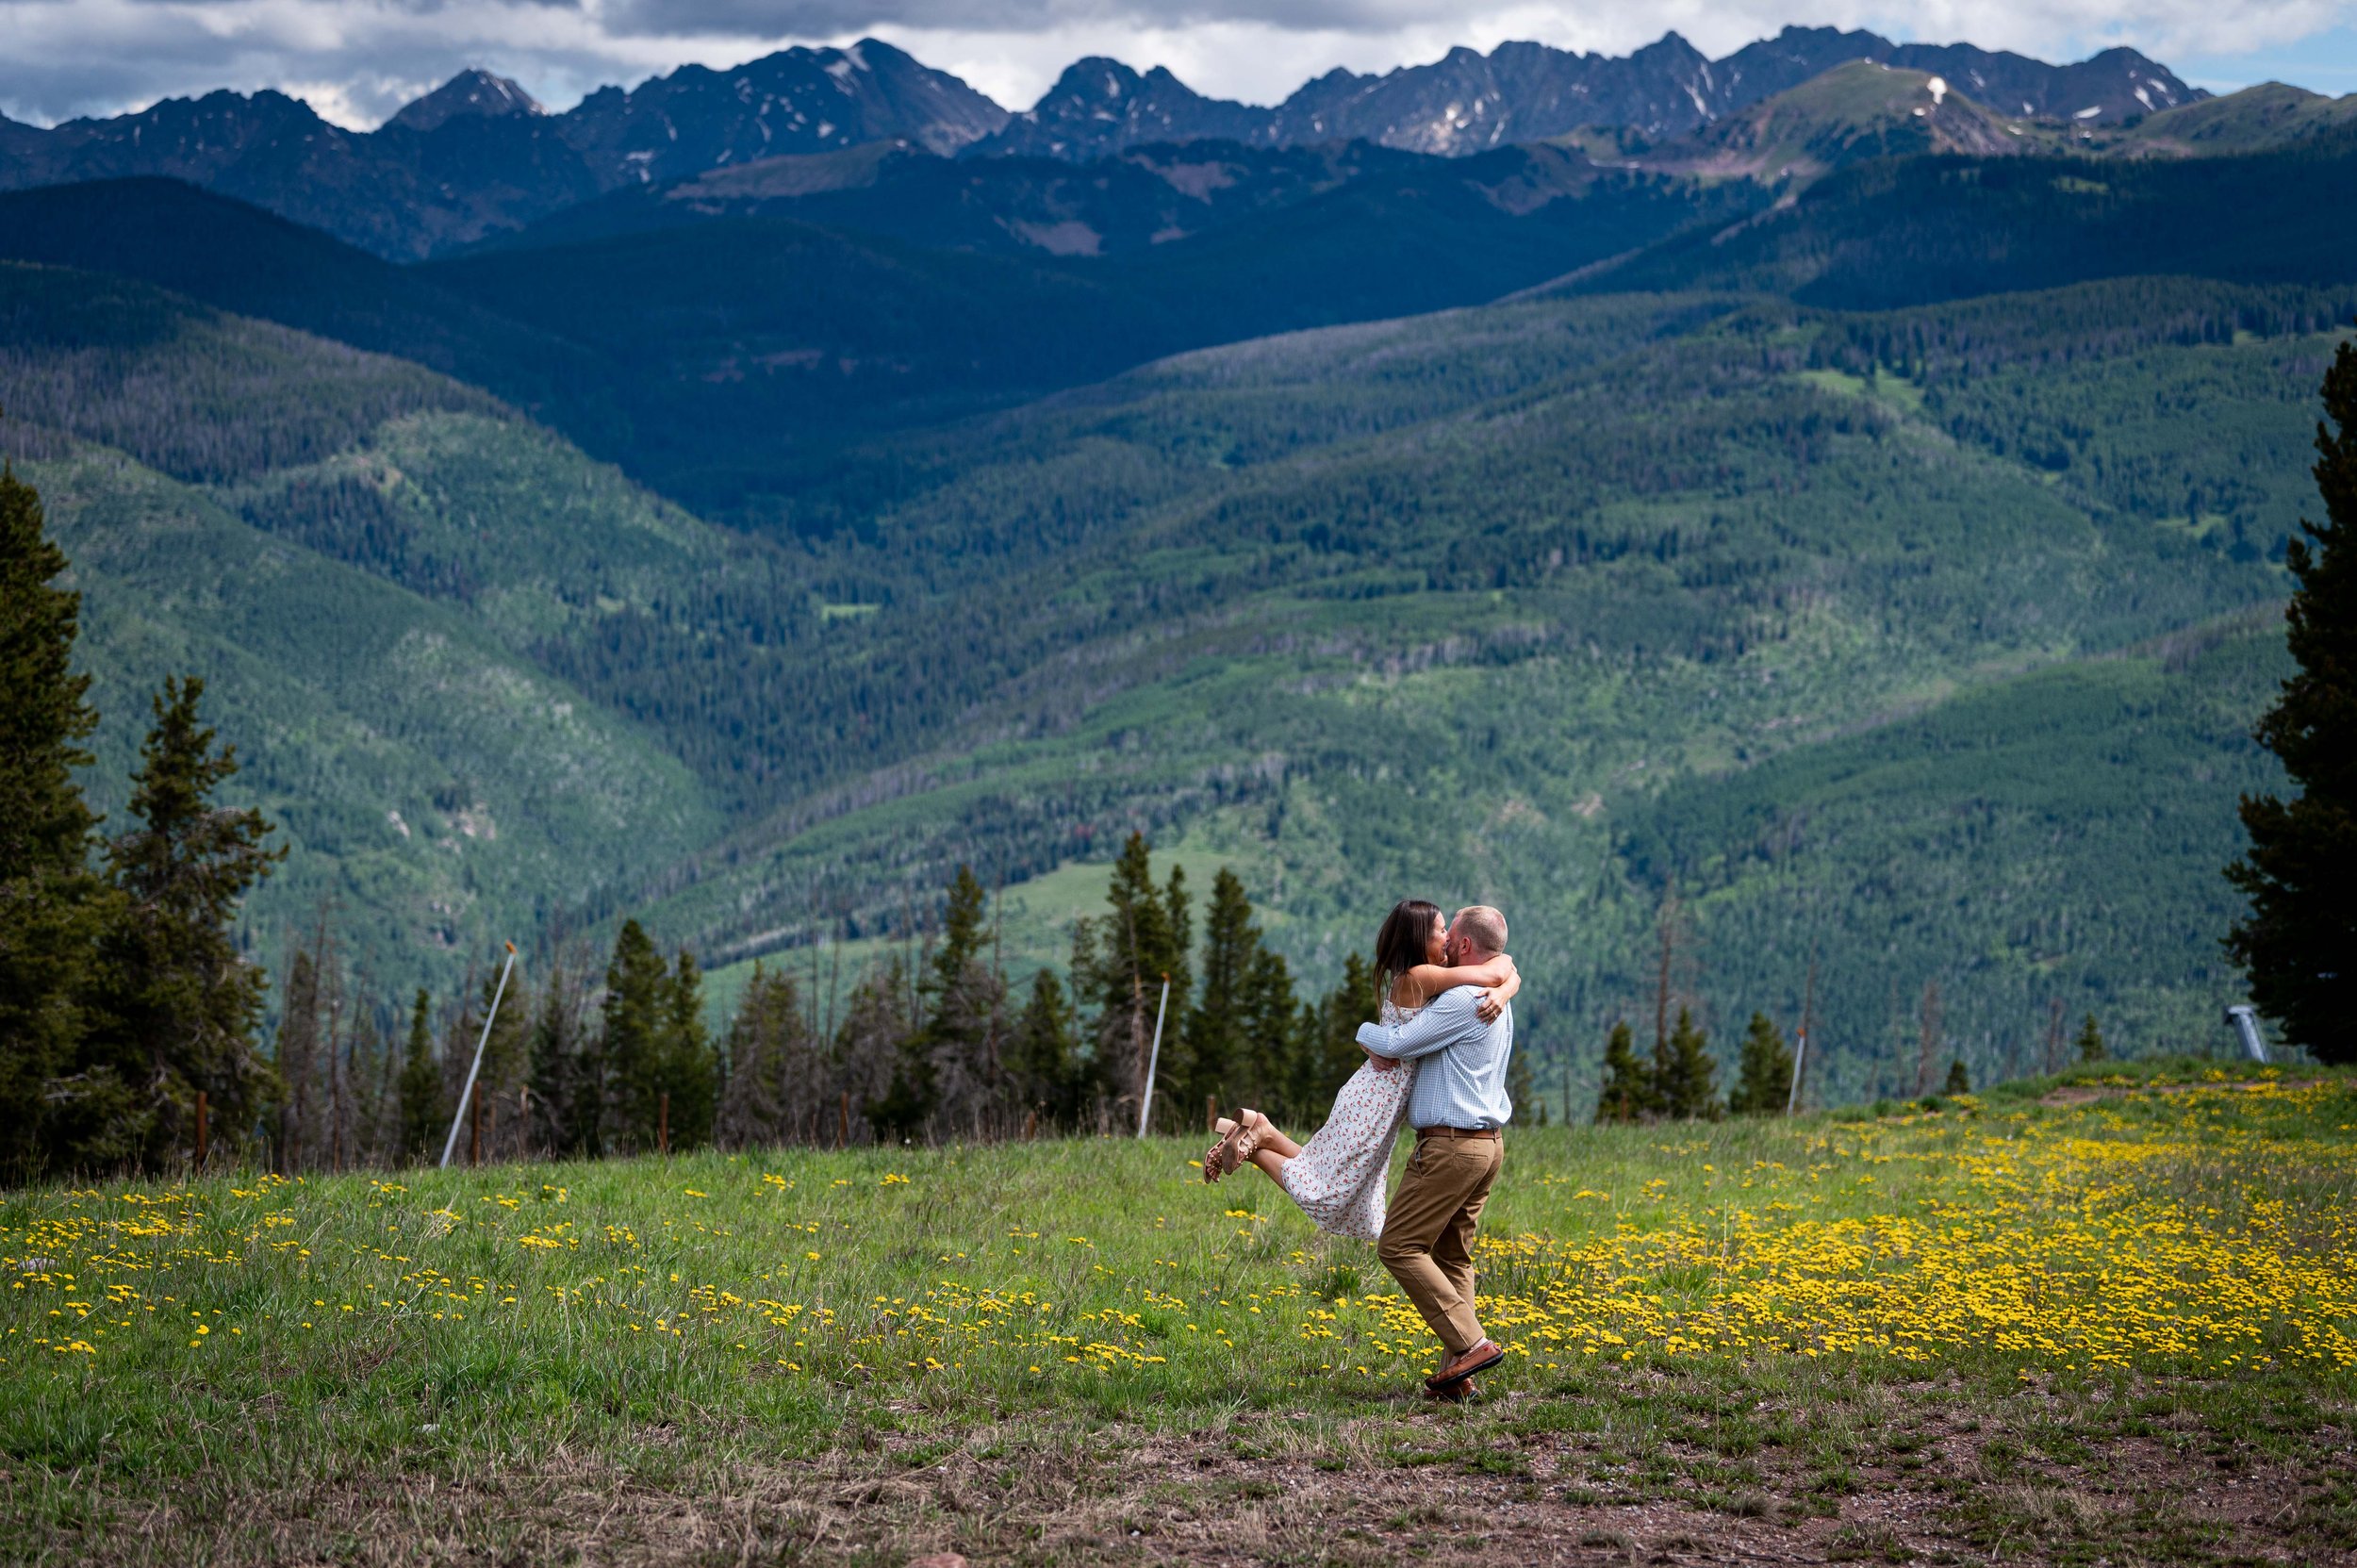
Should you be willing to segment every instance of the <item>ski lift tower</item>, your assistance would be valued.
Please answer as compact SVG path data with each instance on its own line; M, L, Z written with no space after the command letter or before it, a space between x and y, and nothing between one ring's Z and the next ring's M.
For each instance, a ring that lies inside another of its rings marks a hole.
M2234 1028L2247 1056L2254 1063L2265 1065L2269 1062L2266 1046L2256 1021L2254 1008L2248 1004L2236 1004L2225 1008L2224 1021Z

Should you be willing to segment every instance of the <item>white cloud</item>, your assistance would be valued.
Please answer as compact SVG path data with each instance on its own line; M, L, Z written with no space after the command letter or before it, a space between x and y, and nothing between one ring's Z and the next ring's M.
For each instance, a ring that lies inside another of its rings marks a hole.
M1674 28L1714 57L1793 23L1870 28L1904 41L1968 41L2058 60L2125 43L2165 61L2200 56L2212 65L2357 25L2357 0L2254 0L2232 8L2202 0L1815 0L1803 10L1761 0L1659 0L1647 5L1410 0L0 0L0 111L39 122L140 107L164 96L274 87L298 93L331 119L360 127L470 64L514 76L544 102L560 109L606 81L628 85L691 60L722 67L794 42L843 42L872 31L1015 107L1028 107L1073 58L1106 53L1140 67L1164 63L1200 91L1268 104L1338 64L1368 72L1433 59L1456 43L1485 49L1510 38L1621 55Z

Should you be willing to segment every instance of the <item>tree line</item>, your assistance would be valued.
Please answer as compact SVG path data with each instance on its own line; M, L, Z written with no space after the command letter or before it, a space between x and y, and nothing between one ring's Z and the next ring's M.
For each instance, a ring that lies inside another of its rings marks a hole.
M936 924L824 996L787 964L758 962L724 1030L707 1030L703 975L692 951L665 956L636 919L624 921L602 969L560 944L523 973L482 975L440 1006L422 989L407 1005L405 1032L387 1029L324 914L287 968L267 1105L251 1133L252 1155L286 1170L403 1164L438 1158L448 1139L462 1162L616 1156L710 1146L834 1145L1135 1131L1151 1065L1155 1130L1184 1131L1211 1105L1255 1104L1294 1122L1313 1124L1360 1056L1354 1030L1376 1013L1373 975L1355 954L1334 992L1304 1000L1282 957L1264 944L1243 882L1224 867L1215 876L1196 947L1193 900L1181 870L1156 883L1146 836L1133 833L1112 870L1104 913L1077 922L1070 982L1043 967L1025 989L1010 986L997 961L989 898L969 867L958 867Z

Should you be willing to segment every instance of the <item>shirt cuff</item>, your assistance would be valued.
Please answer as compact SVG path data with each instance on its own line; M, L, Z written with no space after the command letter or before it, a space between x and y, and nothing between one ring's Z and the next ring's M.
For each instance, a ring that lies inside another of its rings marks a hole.
M1395 1038L1396 1028L1376 1023L1362 1023L1357 1028L1356 1040L1361 1048L1388 1057L1396 1057L1398 1053Z

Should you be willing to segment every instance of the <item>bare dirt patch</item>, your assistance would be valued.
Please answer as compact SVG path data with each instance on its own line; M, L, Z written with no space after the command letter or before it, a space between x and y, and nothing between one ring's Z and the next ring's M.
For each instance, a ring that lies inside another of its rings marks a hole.
M580 1564L858 1562L896 1565L942 1551L984 1563L1430 1563L1765 1564L1872 1561L2357 1562L2342 1514L2319 1514L2320 1489L2357 1483L2357 1461L2299 1467L2268 1461L2191 1428L2059 1452L2031 1401L1995 1422L1940 1408L1891 1406L1889 1440L1843 1471L1776 1446L1736 1462L1689 1441L1634 1453L1592 1434L1528 1429L1545 1401L1512 1395L1482 1411L1322 1422L1257 1412L1198 1436L1004 1423L946 1442L879 1436L813 1460L716 1464L673 1431L651 1432L635 1467L564 1453L514 1468L474 1454L453 1474L293 1483L258 1497L194 1490L113 1508L78 1541L50 1540L51 1560L114 1562Z

